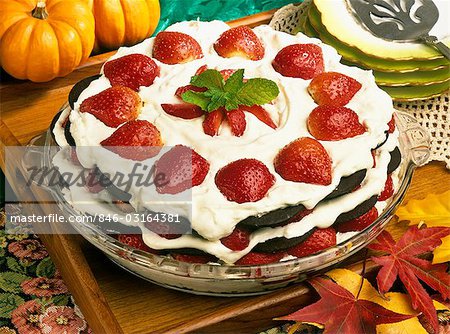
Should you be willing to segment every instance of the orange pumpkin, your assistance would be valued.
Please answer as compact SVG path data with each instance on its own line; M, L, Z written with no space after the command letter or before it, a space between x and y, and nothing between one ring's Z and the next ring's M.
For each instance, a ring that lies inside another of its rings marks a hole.
M88 58L93 48L95 36L95 25L93 15L86 3L76 0L49 0L45 1L31 0L0 0L0 57L0 64L6 72L19 79L28 79L35 82L45 82L57 77L65 76L81 63Z
M124 45L128 46L133 45L141 41L150 36L155 30L160 18L160 5L158 0L86 0L94 14L96 25L95 31L96 37L96 43L100 48L111 49L115 49Z

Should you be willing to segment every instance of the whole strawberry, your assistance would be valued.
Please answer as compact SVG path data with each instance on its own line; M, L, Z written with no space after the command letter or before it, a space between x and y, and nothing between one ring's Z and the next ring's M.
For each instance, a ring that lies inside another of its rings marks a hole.
M201 184L204 180L209 170L209 164L207 160L190 148L182 145L177 145L167 152L163 154L156 164L155 174L164 176L164 180L162 180L161 185L156 185L158 192L164 194L175 194Z
M337 224L336 229L337 231L342 233L356 231L361 231L363 230L374 222L378 217L378 213L377 209L374 206L373 208L364 214L352 220Z
M114 86L103 91L86 99L80 104L80 113L90 113L109 127L117 127L123 123L136 119L138 115L141 105L141 100L138 94L128 87Z
M159 74L159 68L155 62L148 56L141 54L131 54L107 62L104 66L104 74L109 80L112 86L123 86L128 87L138 92L140 86L150 86Z
M159 130L151 123L145 120L135 120L127 123L119 128L109 137L101 142L100 144L124 158L133 160L142 161L152 157L159 153L159 146L162 146L162 142Z
M193 60L202 58L203 55L201 47L195 39L189 35L179 32L171 32L165 31L158 33L154 40L153 53L154 58L166 64L179 64L189 62Z
M353 137L365 133L366 129L359 121L358 116L354 111L348 108L325 105L314 108L308 117L307 123L309 132L318 140L331 141L335 141Z
M243 57L252 60L259 60L263 58L265 52L264 47L259 39L253 31L248 26L240 26L238 27L232 28L224 32L215 43L214 46L215 51L221 56L227 58L238 56L239 57Z
M217 173L215 177L215 181L216 185L220 191L229 201L233 201L238 203L253 202L258 201L264 197L275 182L275 178L263 163L255 159L239 159L221 168Z
M276 172L284 179L289 181L300 182L323 185L331 185L332 177L331 173L332 169L332 161L324 147L319 142L314 139L306 137L302 137L288 144L280 150L275 159L274 164Z
M336 245L336 232L333 228L329 227L329 228L320 229L316 229L309 238L297 245L289 249L287 252L290 255L298 257L303 257L314 254L320 251Z
M308 90L316 103L320 105L341 106L345 106L361 88L362 86L358 81L341 73L333 72L324 72L314 77L308 86Z
M282 75L288 77L301 78L307 80L311 79L324 71L324 63L322 49L318 46L314 44L294 44L286 47L279 51L272 64L275 70Z

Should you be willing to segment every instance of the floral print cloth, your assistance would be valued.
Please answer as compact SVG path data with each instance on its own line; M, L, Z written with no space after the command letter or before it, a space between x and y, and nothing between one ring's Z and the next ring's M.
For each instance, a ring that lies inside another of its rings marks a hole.
M0 212L0 334L86 334L91 332L86 321L70 294L58 271L51 260L44 246L37 236L24 234L6 234L4 229L6 217L3 208Z

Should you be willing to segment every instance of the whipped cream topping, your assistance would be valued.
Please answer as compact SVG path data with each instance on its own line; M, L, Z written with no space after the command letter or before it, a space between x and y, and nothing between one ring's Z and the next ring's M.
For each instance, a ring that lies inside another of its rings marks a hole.
M253 30L265 46L265 55L262 60L253 61L238 57L224 58L217 55L213 48L213 43L229 26L220 21L206 22L192 21L174 24L166 30L183 32L193 36L201 46L205 57L185 64L169 65L154 60L160 67L160 75L150 87L141 87L139 94L144 104L138 118L150 121L160 130L164 145L171 146L182 144L190 147L210 162L210 171L202 184L192 189L192 226L205 240L189 235L170 240L162 238L142 227L145 241L151 248L160 249L190 247L204 250L231 264L247 253L259 242L279 236L293 237L302 235L315 226L324 227L330 226L339 214L350 210L363 201L382 191L387 177L386 172L390 151L398 145L397 133L391 134L388 141L378 152L376 168L371 169L373 162L371 150L384 140L393 109L390 97L376 86L372 73L358 68L345 66L339 63L340 57L335 50L316 39L309 38L300 33L295 36L276 31L267 26L258 26ZM322 47L326 71L334 71L349 75L361 83L362 87L347 106L356 112L360 121L367 129L365 134L339 141L320 141L332 159L332 184L325 186L285 181L274 171L273 160L283 146L300 137L311 137L307 129L307 116L317 106L307 91L309 80L285 77L275 71L271 63L280 49L293 43L315 43ZM210 69L245 69L245 78L264 77L277 83L280 93L274 102L263 106L278 126L275 131L249 113L245 113L247 127L242 137L233 136L227 124L223 122L219 135L214 137L207 136L202 129L203 118L186 120L166 114L161 107L161 103L181 103L174 95L177 88L188 83L199 67L206 64ZM107 78L102 76L83 91L70 114L71 132L77 145L78 158L85 168L97 166L102 172L109 173L130 171L132 163L115 155L98 155L98 145L115 131L88 113L79 113L79 107L83 100L111 86ZM262 161L276 178L275 184L261 201L240 204L228 201L217 188L214 182L215 175L218 170L232 161L250 157ZM300 203L316 210L301 221L281 228L262 229L254 233L249 246L241 252L233 252L221 244L219 239L230 234L238 222L251 215L260 215L276 209ZM317 205L324 197L334 190L341 178L362 169L369 169L360 189L348 195ZM132 196L130 203L138 210L148 207L147 198L154 193L154 189L133 187L128 191ZM151 56L154 38L150 38L133 47L121 48L111 59L134 53L140 53ZM162 203L166 199L169 208L171 203L170 195L161 196ZM57 135L58 144L66 144L64 140ZM88 147L97 147L91 151Z

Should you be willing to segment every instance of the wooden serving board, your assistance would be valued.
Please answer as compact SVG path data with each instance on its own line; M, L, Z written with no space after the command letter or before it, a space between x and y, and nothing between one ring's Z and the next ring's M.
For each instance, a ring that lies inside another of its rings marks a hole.
M67 285L95 333L183 333L191 331L206 333L253 333L277 325L273 318L290 312L312 301L316 297L305 284L299 284L265 295L257 297L226 298L198 296L163 288L137 278L121 269L112 263L101 253L79 236L73 235L40 235L56 265L59 269ZM48 83L36 84L17 80L1 84L0 89L1 102L0 143L1 168L5 170L6 163L16 168L16 162L4 160L4 146L24 145L33 137L45 131L54 115L65 101L72 85L81 79L98 73L103 62L110 57L112 53L91 57L88 62L66 77L56 79ZM420 199L431 193L442 193L450 188L448 178L450 174L442 164L433 163L417 170L405 201L414 198ZM244 24L252 26L269 22L274 11L269 11L230 22L232 26ZM355 271L361 271L361 266L358 262L361 258L361 254L357 254L341 265ZM15 191L32 200L43 197L39 190L17 189L16 186ZM395 237L401 236L406 228L406 223L392 223L387 227ZM13 188L17 185L15 172L6 175ZM374 264L369 262L368 271L376 269ZM44 204L40 210L45 213L47 209Z

